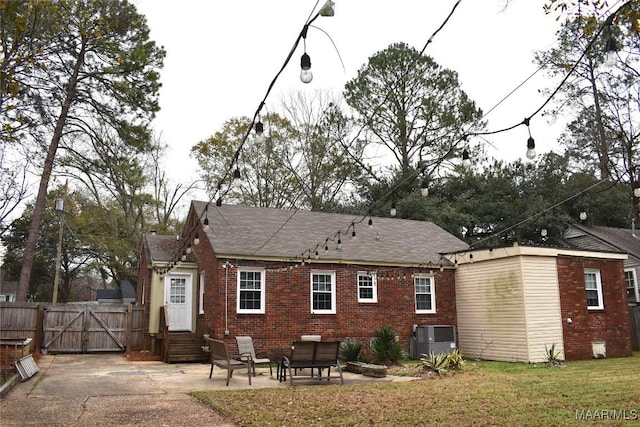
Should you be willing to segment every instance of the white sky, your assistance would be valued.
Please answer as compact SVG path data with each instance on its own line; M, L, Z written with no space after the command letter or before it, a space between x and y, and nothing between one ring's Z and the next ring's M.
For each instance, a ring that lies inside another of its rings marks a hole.
M175 180L185 182L197 177L197 163L189 158L190 147L219 130L226 119L238 116L252 117L315 5L315 0L241 0L225 1L203 0L132 0L147 18L152 38L168 52L161 75L160 110L154 123L155 132L172 148L166 164ZM533 63L533 52L555 46L555 33L559 27L556 17L543 13L544 0L512 0L504 11L505 0L463 0L446 26L434 39L425 52L441 65L457 71L463 90L486 112L520 84L538 68ZM311 57L314 80L308 86L299 81L301 44L266 101L267 111L276 110L284 96L298 90L328 89L340 95L346 82L354 77L370 56L396 42L405 42L419 51L455 5L455 0L336 0L335 17L320 17L313 23L331 36L344 62L345 72L329 38L316 28L310 28L307 37L307 51ZM546 98L538 92L555 84L541 72L487 116L489 131L517 124L538 109ZM509 132L487 138L495 147L487 146L489 156L511 161L524 157L528 135L525 127L521 126ZM538 153L561 150L556 141L563 127L559 125L549 126L547 118L538 115L530 122Z

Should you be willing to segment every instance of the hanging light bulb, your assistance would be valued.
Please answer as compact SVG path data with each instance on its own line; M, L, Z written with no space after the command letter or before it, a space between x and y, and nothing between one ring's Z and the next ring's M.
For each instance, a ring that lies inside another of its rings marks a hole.
M373 228L373 223L372 218L369 218L368 223L369 228Z
M534 140L530 135L527 141L527 148L526 155L527 159L531 160L535 159L536 155L535 146L535 142Z
M311 63L310 56L305 52L301 58L301 67L300 80L304 83L310 83L313 79L313 75L311 69Z
M587 218L587 213L583 208L580 212L579 217L581 221L585 221Z
M395 217L397 213L397 210L395 201L394 200L391 204L390 212L390 216Z
M421 195L424 197L428 197L429 194L428 183L426 176L422 181L421 186Z
M181 261L186 261L186 259L187 257L185 252L183 252L181 256Z
M353 222L352 224L352 232L351 236L352 240L355 240L356 238L355 224Z
M543 238L546 238L548 234L548 232L546 228L542 228L540 233Z
M471 166L471 162L468 150L465 148L462 153L462 159L463 159L462 163L464 167L468 169Z
M263 123L259 120L258 121L255 125L255 129L254 127L256 133L255 140L258 143L263 143L265 140L264 131L264 127Z
M317 260L319 257L319 253L317 249L315 252L315 259Z
M186 253L189 254L192 252L192 247L191 243L188 243L186 249Z
M324 17L330 17L334 16L335 12L335 5L334 1L330 0L327 0L321 9L320 8L319 14Z
M615 66L618 60L617 48L616 43L613 37L609 37L606 43L605 51L605 65L610 66Z
M200 234L196 233L194 239L194 245L199 245L200 241L199 235Z
M633 183L633 194L636 198L640 198L640 182L637 181Z
M233 182L232 184L234 188L239 188L241 183L240 178L241 178L241 174L238 168L236 168L233 173Z
M205 207L205 217L203 221L203 227L206 231L209 227L208 212L208 203Z
M340 250L341 250L342 246L342 242L340 236L340 234L338 234L337 249Z

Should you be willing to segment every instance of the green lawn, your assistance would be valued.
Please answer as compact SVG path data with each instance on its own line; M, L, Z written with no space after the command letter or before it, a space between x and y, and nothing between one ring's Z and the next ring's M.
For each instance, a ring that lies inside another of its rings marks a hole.
M495 426L626 425L640 425L640 353L635 352L633 357L567 362L564 367L548 367L544 364L528 364L480 361L467 361L464 372L439 378L421 379L409 382L356 385L324 385L248 390L194 392L192 394L232 421L244 426L340 426L381 425L404 426L427 425Z

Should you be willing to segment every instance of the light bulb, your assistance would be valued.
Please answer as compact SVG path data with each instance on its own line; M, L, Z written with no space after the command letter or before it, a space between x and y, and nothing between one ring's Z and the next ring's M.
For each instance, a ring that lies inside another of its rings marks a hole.
M535 159L536 155L535 148L535 142L533 138L529 136L527 143L527 148L526 155L527 159L531 160Z
M542 237L547 237L548 233L548 232L546 228L542 228L540 233Z
M464 167L468 169L471 165L471 162L469 154L467 149L466 148L463 150L462 157L463 161L462 163Z
M579 217L581 221L585 221L587 219L587 215L586 211L581 211L579 215Z
M394 203L391 207L390 211L390 215L393 217L395 217L397 213L397 210L395 205Z
M311 65L310 56L305 52L301 58L301 67L300 80L304 83L310 83L313 79L313 75L311 71Z
M633 193L636 198L640 198L640 187L636 187L635 189L634 187Z
M233 180L232 184L234 188L239 188L241 183L240 178L241 178L241 174L238 168L236 168L233 173Z
M262 143L265 141L264 130L264 126L262 122L258 121L255 125L255 133L256 131L255 141L258 143Z
M617 47L614 39L610 37L607 41L606 46L605 65L610 66L615 66L618 60L617 51Z
M424 197L428 197L429 192L428 187L428 183L427 178L424 178L421 183L421 195Z

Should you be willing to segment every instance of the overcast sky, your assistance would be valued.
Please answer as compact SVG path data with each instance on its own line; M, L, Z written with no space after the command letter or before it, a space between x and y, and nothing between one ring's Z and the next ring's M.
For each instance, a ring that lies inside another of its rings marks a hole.
M228 118L240 116L252 117L315 5L315 0L242 0L224 1L202 0L132 0L147 18L152 39L167 50L160 95L161 110L154 123L155 132L172 148L167 167L172 175L183 181L195 177L196 163L188 157L191 146L215 133ZM506 0L462 0L447 25L433 40L425 52L441 65L457 71L463 90L486 112L527 79L537 68L533 63L533 53L555 46L555 33L559 27L555 16L545 15L543 9L544 0L511 0L505 10ZM322 29L309 28L306 49L312 60L313 83L306 85L299 81L301 45L267 99L267 110L276 110L284 96L298 90L311 91L328 89L340 95L346 82L354 77L370 56L396 42L405 42L419 51L455 5L455 0L336 0L335 17L320 17L313 24ZM489 130L502 128L518 123L538 109L546 98L538 92L554 85L543 72L539 73L487 116ZM488 155L510 161L524 157L528 135L525 126L488 139ZM530 122L538 153L552 150L561 152L556 141L563 127L559 125L550 126L545 118L539 115ZM345 71L329 37L333 40L344 62Z

